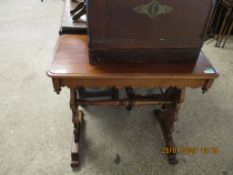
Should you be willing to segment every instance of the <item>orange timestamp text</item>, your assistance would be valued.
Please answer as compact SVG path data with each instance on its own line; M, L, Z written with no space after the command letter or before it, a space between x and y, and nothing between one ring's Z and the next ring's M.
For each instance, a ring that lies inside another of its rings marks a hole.
M195 147L163 147L161 150L162 153L165 154L174 154L178 153L189 154L201 154L205 155L210 154L218 154L219 152L219 148L215 147L199 147L201 148Z

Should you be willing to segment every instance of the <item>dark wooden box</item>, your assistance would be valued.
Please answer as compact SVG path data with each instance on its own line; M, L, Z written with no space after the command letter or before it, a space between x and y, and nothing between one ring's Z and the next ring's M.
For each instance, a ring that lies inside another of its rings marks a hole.
M87 0L88 19L89 51L90 63L94 64L101 63L132 63L165 62L195 62L198 57L202 46L205 33L214 4L214 0L127 0L123 1L119 0Z

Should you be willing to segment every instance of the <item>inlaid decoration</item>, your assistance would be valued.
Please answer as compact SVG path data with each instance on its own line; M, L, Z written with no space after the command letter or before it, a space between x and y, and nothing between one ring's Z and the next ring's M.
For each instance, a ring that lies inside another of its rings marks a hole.
M137 13L147 15L148 17L153 18L159 15L170 13L173 10L172 7L169 6L164 4L160 4L157 0L153 0L147 4L142 4L135 7L132 9Z

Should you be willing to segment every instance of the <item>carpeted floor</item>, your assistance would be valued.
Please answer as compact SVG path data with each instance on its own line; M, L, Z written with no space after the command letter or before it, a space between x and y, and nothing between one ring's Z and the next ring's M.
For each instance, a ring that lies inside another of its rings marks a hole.
M178 154L179 164L175 166L169 165L165 156L160 153L160 148L164 144L159 126L153 116L153 107L134 108L130 113L123 108L97 107L88 107L84 109L85 115L85 132L81 157L82 163L80 169L73 172L69 165L70 161L70 148L72 136L72 129L71 114L68 104L68 89L64 88L59 96L54 93L50 79L46 76L45 71L52 57L54 48L58 33L63 7L63 0L47 0L43 3L38 0L0 0L0 7L0 99L0 175L7 175L50 175L54 174L59 175L71 174L88 175L159 175L233 175L233 49L233 38L229 41L225 49L214 48L215 40L210 40L206 42L203 50L210 58L213 64L217 67L221 74L220 78L215 82L212 89L203 96L200 90L188 89L185 102L182 107L179 120L176 124L175 140L178 147L217 147L221 151L216 155L192 155Z

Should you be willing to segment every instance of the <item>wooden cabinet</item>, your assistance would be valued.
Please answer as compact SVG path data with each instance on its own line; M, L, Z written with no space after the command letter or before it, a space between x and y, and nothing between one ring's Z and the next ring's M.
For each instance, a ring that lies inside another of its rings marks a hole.
M92 63L133 63L156 62L195 62L199 55L203 43L203 39L210 15L214 5L213 0L129 0L125 1L113 0L87 0L88 14L89 45L90 61Z

